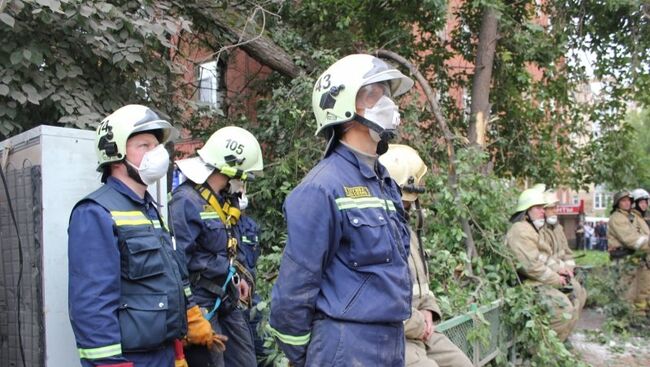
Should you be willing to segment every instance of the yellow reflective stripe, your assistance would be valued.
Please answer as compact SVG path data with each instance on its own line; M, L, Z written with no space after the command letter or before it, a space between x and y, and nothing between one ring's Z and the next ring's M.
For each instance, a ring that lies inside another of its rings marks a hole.
M375 197L353 198L344 197L335 199L337 206L339 210L344 210L356 208L360 209L371 208L385 208L390 211L395 211L395 207L393 202L389 200L386 200Z
M192 295L191 288L189 287L185 287L184 289L184 293L186 297L190 297Z
M299 346L305 345L309 343L310 339L311 333L305 334L307 335L297 336L283 334L278 331L270 326L268 326L270 330L271 334L278 338L282 343L290 345Z
M140 211L110 211L111 214L117 226L138 225L156 225ZM158 229L160 226L158 224Z
M98 359L121 355L122 353L121 343L95 348L80 348L78 349L80 357L86 359Z
M203 220L210 219L220 219L218 213L214 212L201 212L200 214L200 218Z

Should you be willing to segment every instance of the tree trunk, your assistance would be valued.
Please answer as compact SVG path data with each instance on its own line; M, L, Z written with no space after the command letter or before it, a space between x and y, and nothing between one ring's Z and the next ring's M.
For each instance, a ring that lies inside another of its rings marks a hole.
M292 57L272 40L264 34L267 31L254 22L247 23L247 17L243 15L240 11L233 8L215 6L214 1L198 1L195 8L197 12L199 12L208 20L219 28L232 43L234 47L239 47L254 59L264 65L288 77L295 78L301 73L302 69L295 64Z
M472 87L469 128L468 135L470 144L483 149L486 143L486 136L490 112L490 105L489 100L491 84L491 78L496 47L497 39L498 18L499 14L496 9L488 6L484 9L480 27L476 59L474 67L474 73L472 83Z

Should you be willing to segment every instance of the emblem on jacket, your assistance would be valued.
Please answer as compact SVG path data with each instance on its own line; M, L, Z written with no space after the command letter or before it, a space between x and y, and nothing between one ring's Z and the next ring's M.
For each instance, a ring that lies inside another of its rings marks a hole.
M355 198L370 197L371 195L369 189L365 186L356 186L354 187L344 187L344 189L346 197Z

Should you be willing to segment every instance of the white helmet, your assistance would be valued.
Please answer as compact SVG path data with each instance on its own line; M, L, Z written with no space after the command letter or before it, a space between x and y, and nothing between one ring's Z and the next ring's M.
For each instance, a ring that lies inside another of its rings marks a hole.
M119 162L123 160L126 156L126 142L131 135L145 131L150 132L156 136L160 144L163 144L178 137L178 131L167 121L161 118L158 114L148 107L141 105L127 105L120 108L104 119L98 126L96 132L95 145L98 162L98 170L110 163Z
M318 79L315 84L312 95L312 105L317 123L316 135L325 129L352 120L356 117L356 102L357 94L363 86L381 82L387 82L392 98L405 93L413 86L414 82L399 71L382 60L371 55L363 54L353 54L340 59L328 68Z
M421 182L423 177L427 171L427 167L416 151L409 146L397 144L390 144L388 150L383 155L379 156L380 163L385 166L391 176L402 189L402 200L407 201L415 201L419 193L425 192Z
M554 207L558 205L559 201L555 192L549 190L549 191L544 192L545 202L546 200L545 208L552 207Z
M541 187L537 186L523 191L520 195L518 199L517 206L514 212L520 212L525 211L534 206L541 205L546 205L547 202L544 195L543 188L540 190Z
M645 190L641 188L638 188L633 190L630 194L634 202L645 199L646 200L650 199L650 194Z
M246 180L251 179L252 175L261 172L263 168L263 160L261 148L256 138L249 132L241 127L229 126L220 129L213 133L202 148L197 151L198 157L186 159L177 162L178 167L186 177L196 183L202 184L215 169L232 179Z

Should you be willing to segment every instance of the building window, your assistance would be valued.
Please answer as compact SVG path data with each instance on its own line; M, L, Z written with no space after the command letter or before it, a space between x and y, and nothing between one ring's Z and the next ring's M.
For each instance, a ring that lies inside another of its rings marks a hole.
M572 205L578 205L580 203L579 196L577 194L573 194L572 197Z
M599 186L596 186L596 190L594 192L594 209L606 209L609 204L611 203L612 199L610 194L604 190L605 189Z
M198 99L199 103L209 106L210 108L223 110L223 99L225 95L224 70L222 63L215 61L211 61L199 65L198 72Z

